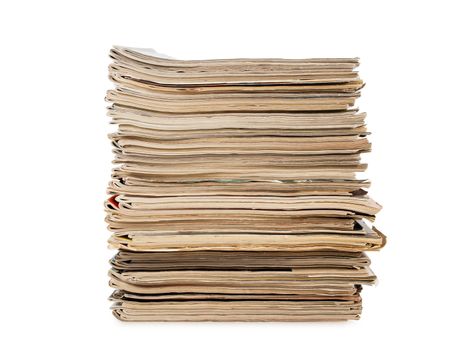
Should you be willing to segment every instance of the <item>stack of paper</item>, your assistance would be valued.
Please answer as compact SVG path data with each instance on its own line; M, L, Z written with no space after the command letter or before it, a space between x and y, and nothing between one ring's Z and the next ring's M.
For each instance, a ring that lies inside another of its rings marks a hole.
M365 251L379 249L385 244L385 237L367 223L373 221L381 207L367 196L368 181L356 175L366 169L359 155L370 150L363 114L353 107L363 85L356 71L359 59L245 59L188 61L165 58L150 50L114 47L111 51L110 77L117 87L108 92L109 114L119 131L110 135L114 148L116 168L108 189L110 197L106 202L107 220L112 234L109 245L120 250L111 262L110 283L115 290L111 297L115 316L126 321L297 321L358 319L361 312L360 286L374 283L375 278Z

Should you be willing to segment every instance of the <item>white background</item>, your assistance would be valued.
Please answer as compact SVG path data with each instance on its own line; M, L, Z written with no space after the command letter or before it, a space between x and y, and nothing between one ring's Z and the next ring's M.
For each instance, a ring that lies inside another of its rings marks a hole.
M239 349L332 348L391 349L412 346L438 346L465 349L466 281L466 118L467 56L465 50L467 28L463 1L419 2L335 1L233 2L213 1L96 1L91 2L3 1L0 10L1 167L2 192L1 209L1 341L4 349L27 348L110 348ZM367 113L373 147L368 174L373 183L370 193L384 207L375 224L389 236L387 248L371 255L380 285L364 289L364 311L361 321L344 323L262 324L127 324L115 320L108 309L107 260L113 253L107 250L103 203L111 168L111 147L106 135L111 129L105 114L104 93L111 86L107 79L108 51L113 44L152 48L177 58L261 57L361 57L361 75L367 84L358 105Z

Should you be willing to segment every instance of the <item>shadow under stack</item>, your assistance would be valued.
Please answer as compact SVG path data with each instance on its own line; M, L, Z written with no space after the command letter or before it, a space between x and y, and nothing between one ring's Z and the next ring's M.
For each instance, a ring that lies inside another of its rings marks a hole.
M117 166L113 171L106 202L107 222L112 235L108 243L119 251L111 261L110 284L115 290L111 297L114 316L125 321L319 321L359 319L362 309L360 293L362 285L372 285L375 280L366 251L381 249L386 238L371 225L381 207L367 196L368 181L356 176L367 168L361 161L361 153L370 151L364 114L353 107L363 83L355 69L359 63L357 58L178 60L162 57L151 50L114 47L111 51L110 77L116 88L107 93L108 114L119 129L110 136Z

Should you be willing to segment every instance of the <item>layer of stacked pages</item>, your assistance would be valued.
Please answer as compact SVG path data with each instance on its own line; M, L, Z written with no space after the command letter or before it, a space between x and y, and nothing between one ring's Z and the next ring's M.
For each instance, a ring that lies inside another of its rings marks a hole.
M360 293L363 285L372 285L376 279L365 251L377 250L385 245L385 236L371 225L381 207L367 195L369 181L361 178L366 166L361 159L361 154L370 150L364 115L353 106L364 84L356 71L359 59L272 59L182 60L169 59L150 50L115 47L111 50L110 78L116 87L106 94L110 104L108 114L119 129L110 135L116 164L108 189L109 197L105 204L107 222L112 233L108 243L119 251L111 261L110 284L115 290L110 298L114 315L124 321L323 321L359 319L362 308Z

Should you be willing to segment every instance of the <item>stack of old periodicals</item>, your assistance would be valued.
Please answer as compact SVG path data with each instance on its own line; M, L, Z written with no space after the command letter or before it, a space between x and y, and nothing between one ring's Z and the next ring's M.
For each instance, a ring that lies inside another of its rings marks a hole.
M243 59L187 61L164 58L151 50L116 47L111 50L110 77L117 87L108 92L109 114L119 130L111 136L118 168L113 170L106 207L109 227L113 234L109 241L111 246L120 250L111 261L110 284L116 289L111 297L114 316L127 321L301 321L358 319L361 312L361 285L374 283L375 276L369 267L370 262L364 251L380 249L385 243L384 236L365 222L372 221L381 207L365 194L370 182L357 179L356 174L365 170L366 165L361 163L360 154L370 150L364 118L353 106L363 84L355 70L359 59Z

